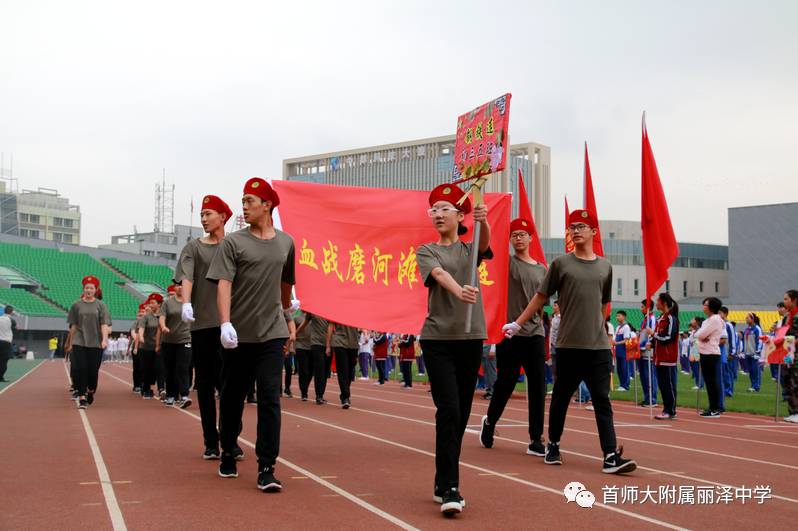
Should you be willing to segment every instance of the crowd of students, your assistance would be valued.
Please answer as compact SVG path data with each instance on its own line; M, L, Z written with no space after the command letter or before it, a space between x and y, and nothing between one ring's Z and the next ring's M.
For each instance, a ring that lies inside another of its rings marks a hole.
M644 389L644 405L655 405L658 387L664 404L659 420L676 418L676 377L680 353L678 306L668 293L660 293L653 302L643 301L645 318L635 339L622 311L617 313L618 329L612 330L608 322L613 267L592 248L598 221L586 210L572 211L567 224L576 250L555 259L547 269L529 256L532 221L519 218L511 222L507 324L503 328L505 339L493 349L484 344L487 337L481 291L468 284L472 252L479 261L493 258L486 205L476 204L457 186L444 183L430 192L428 213L438 240L417 247L418 272L428 292L427 313L419 336L361 330L301 311L291 297L294 283L294 243L290 236L274 227L272 214L280 198L266 181L255 177L244 184L242 202L246 228L225 235L224 227L233 212L218 196L204 196L200 215L205 236L188 242L179 257L167 298L153 292L141 306L127 346L133 362L134 391L147 401L158 395L167 406L189 407L192 376L200 411L205 460L219 460L218 476L235 479L244 454L237 442L246 401L257 403L257 488L272 493L283 488L274 471L280 448L281 397L292 397L292 374L297 373L301 401L308 401L312 381L316 405L326 405L325 390L335 362L341 408L351 407L351 385L359 371L362 380L376 367L378 385L384 385L396 363L405 389L413 386L413 363L427 376L435 409L435 474L432 494L444 515L460 514L466 505L459 486L459 459L481 365L490 384L484 396L491 401L478 435L481 446L492 449L496 427L523 369L527 380L529 435L528 453L548 465L563 465L560 448L569 405L574 396L590 400L597 424L603 473L627 473L637 469L636 461L625 458L617 443L609 394L613 369L618 371L619 389L629 389L628 350L638 351L642 379L652 384ZM99 367L106 348L116 360L126 337L120 336L114 348L109 348L111 317L101 300L99 280L89 275L83 279L83 296L70 308L67 346L78 408L85 408L95 400ZM695 319L688 347L706 386L710 407L700 415L714 418L722 412L723 383L719 355L733 333L726 328L719 299L704 300L705 320ZM743 352L762 349L754 315L750 334L743 333ZM467 231L464 220L469 214L481 227L479 240L467 243L460 239ZM796 293L789 292L784 301L793 330L798 325ZM545 400L548 380L553 381L548 430L544 437ZM794 394L797 374L793 367L784 372ZM543 315L543 306L555 300L551 319ZM497 372L490 376L490 360L495 360ZM789 413L798 413L793 400Z

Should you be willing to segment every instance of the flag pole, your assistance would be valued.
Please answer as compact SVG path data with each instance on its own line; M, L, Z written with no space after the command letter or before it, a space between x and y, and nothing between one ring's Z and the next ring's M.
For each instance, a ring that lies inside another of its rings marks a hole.
M481 231L481 223L474 222L474 232L470 260L469 285L478 289L477 276L479 249L479 243ZM487 181L489 175L485 175L478 178L471 186L469 190L473 196L473 208L483 204L482 187ZM473 304L468 304L467 309L465 327L465 334L471 333L471 324L473 312ZM461 205L468 196L468 192L458 201L457 206Z
M777 373L776 401L775 416L774 422L779 422L779 409L781 398L781 370L782 366L780 361L778 366Z

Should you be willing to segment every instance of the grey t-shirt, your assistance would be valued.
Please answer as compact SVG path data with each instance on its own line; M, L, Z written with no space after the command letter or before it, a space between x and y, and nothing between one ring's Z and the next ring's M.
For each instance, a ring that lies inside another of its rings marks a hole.
M175 268L174 280L178 283L185 279L193 283L192 288L191 299L195 320L190 326L190 330L200 330L220 326L217 307L217 285L207 280L206 277L210 264L221 245L204 243L198 239L193 239L186 244L182 251Z
M477 301L474 305L471 320L471 333L465 334L465 322L468 304L464 303L437 283L431 273L434 268L440 267L451 275L458 284L465 285L470 281L470 264L469 255L472 244L459 241L451 245L444 246L433 243L422 245L417 251L417 261L420 274L428 291L428 312L420 334L423 339L446 340L487 339L481 288L478 293ZM494 255L489 248L479 259L490 259Z
M101 348L102 338L102 325L112 325L111 316L105 304L101 301L97 299L91 302L87 302L81 299L75 302L70 308L67 319L69 327L76 326L77 328L72 340L72 345L82 346L88 348Z
M358 329L353 327L339 324L335 324L335 329L331 341L331 345L333 348L358 349L359 345L358 338L359 340L359 333Z
M182 302L178 301L175 297L169 297L162 306L161 310L161 314L165 316L165 326L171 331L162 335L162 342L173 344L185 344L190 343L191 339L190 332L188 324L182 321Z
M231 312L230 320L237 332L239 343L261 343L274 339L289 337L289 331L284 317L281 299L281 283L295 284L294 242L286 232L275 229L275 236L270 239L260 239L251 234L248 227L225 236L218 252L212 261L206 277L211 281L228 280L232 282Z
M556 348L568 348L594 350L604 350L608 348L607 336L604 317L602 313L602 305L611 302L612 274L612 266L606 259L599 257L591 261L578 258L572 253L557 257L552 263L538 290L541 294L550 297L557 293L561 316L557 339Z
M295 345L296 350L310 350L311 345L310 341L311 333L311 327L309 322L301 332L297 334ZM300 327L307 317L303 314L301 317L297 317L294 319L297 331Z
M514 255L510 257L508 285L508 302L507 306L508 316L508 322L514 321L520 315L537 292L539 286L546 274L546 268L541 264L532 264L524 261ZM528 321L516 335L529 337L534 336L544 336L545 333L540 316L536 314Z
M154 351L156 346L156 338L159 327L159 320L158 315L155 315L148 311L139 321L137 324L137 328L143 329L143 341L140 345L140 350Z
M326 345L326 338L329 322L325 319L316 315L307 313L306 318L310 320L308 327L310 330L310 342L311 346Z

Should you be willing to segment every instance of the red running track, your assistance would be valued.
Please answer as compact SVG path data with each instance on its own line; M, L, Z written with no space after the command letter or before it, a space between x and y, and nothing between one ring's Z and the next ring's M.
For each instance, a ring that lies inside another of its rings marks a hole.
M359 381L352 386L352 410L338 408L335 380L329 380L326 406L284 398L281 457L276 473L286 486L281 494L263 494L255 488L255 407L246 407L242 440L247 456L239 465L239 479L221 479L215 474L218 462L201 460L202 440L196 406L183 411L132 395L128 365L104 364L96 403L85 412L85 422L66 393L67 379L63 362L46 362L36 372L0 396L1 441L9 460L2 479L5 507L0 513L0 529L60 528L105 529L128 529L310 529L365 529L401 527L407 529L566 528L573 526L601 529L768 527L792 528L798 516L798 496L793 493L798 462L798 429L753 415L728 414L717 420L699 419L691 409L679 410L679 420L664 424L649 420L648 411L622 402L614 402L616 430L627 455L636 459L641 467L628 477L603 475L593 413L577 407L570 408L562 443L564 466L550 467L523 452L528 441L525 402L512 399L500 423L496 443L490 451L479 446L477 429L488 403L476 398L461 458L461 490L468 502L465 512L453 519L444 519L431 499L434 470L434 406L424 387L401 391L395 383L378 386ZM658 501L660 488L709 487L713 489L770 486L773 496L760 505L754 500L707 504L622 503L621 489L637 487L640 499L647 486ZM579 481L595 494L598 502L590 509L566 502L561 489L571 481ZM605 487L618 487L618 504L603 505ZM102 483L97 460L107 469L108 481ZM89 431L97 439L94 454L89 443Z

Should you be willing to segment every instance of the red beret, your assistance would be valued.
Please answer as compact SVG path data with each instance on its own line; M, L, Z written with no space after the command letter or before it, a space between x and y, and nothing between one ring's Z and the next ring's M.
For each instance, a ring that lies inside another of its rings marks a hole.
M174 293L176 290L176 285L170 285L169 287L168 285L167 292L170 293Z
M232 211L226 203L222 199L217 196L213 195L206 195L202 201L202 205L201 209L208 209L213 210L217 212L226 214L226 218L225 221L229 220L232 216Z
M429 198L429 203L431 207L438 201L444 201L449 202L465 214L471 213L472 208L470 198L467 197L461 205L457 205L457 203L462 197L466 195L464 191L456 185L452 184L442 184L433 189L430 193Z
M159 303L159 304L163 302L163 297L161 294L157 293L151 293L148 298L147 301L148 302L152 300L154 300Z
M583 223L593 228L598 228L598 222L596 218L593 214L586 210L580 210L571 211L568 220L569 225L579 223Z
M146 309L146 305L147 304L143 303L139 305L138 309L141 311Z
M98 290L100 286L100 282L98 278L91 275L88 276L84 277L82 280L82 285L84 286L88 284L93 284Z
M258 197L265 201L271 201L273 208L278 206L280 201L278 196L269 183L263 179L258 177L253 177L246 182L243 192L244 195L250 194Z
M518 231L523 231L527 233L532 237L532 222L526 219L521 218L517 218L512 221L510 225L510 233Z

